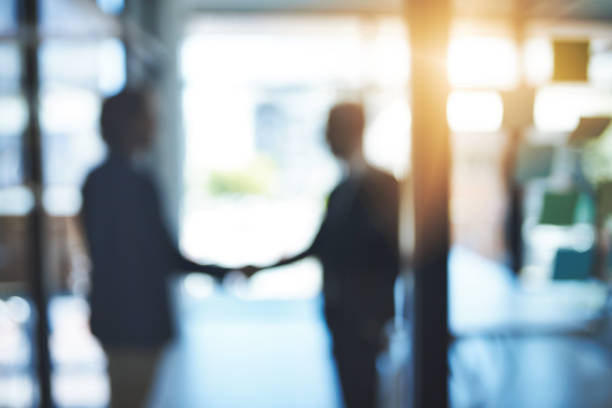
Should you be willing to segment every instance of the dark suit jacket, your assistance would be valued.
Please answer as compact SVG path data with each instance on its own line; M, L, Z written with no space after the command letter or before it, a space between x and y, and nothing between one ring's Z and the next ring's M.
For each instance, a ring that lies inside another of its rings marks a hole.
M92 331L105 346L139 347L160 345L172 337L174 328L170 310L166 282L169 273L179 269L204 272L221 275L225 269L212 266L205 267L185 259L171 240L162 217L159 195L151 178L134 169L127 158L114 154L88 175L83 188L83 203L82 216L93 265L90 299Z
M312 245L304 254L316 256L322 262L324 281L325 315L331 331L345 329L371 336L378 335L381 326L394 315L393 286L399 270L398 221L399 203L399 190L397 181L391 175L372 167L368 167L359 177L350 177L341 182L331 193L325 218Z

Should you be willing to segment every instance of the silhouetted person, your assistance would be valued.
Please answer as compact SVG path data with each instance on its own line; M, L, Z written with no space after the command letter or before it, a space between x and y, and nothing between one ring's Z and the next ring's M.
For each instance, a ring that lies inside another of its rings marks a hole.
M507 194L507 208L505 216L503 228L505 245L509 255L510 266L515 275L519 275L522 267L523 259L522 238L521 233L523 222L523 199L524 193L523 188L520 182L516 180L517 163L520 145L524 136L520 130L514 130L509 134L509 139L502 154L502 158L501 169L502 177Z
M398 226L399 193L398 184L394 177L367 164L362 153L364 122L364 113L361 105L345 103L335 106L329 113L326 135L332 153L346 164L347 172L345 177L334 189L329 197L327 210L319 230L310 247L303 252L269 267L285 265L312 256L319 259L323 268L324 315L333 340L333 350L337 366L346 408L360 407L367 408L375 407L376 381L375 359L380 349L380 339L383 326L394 314L393 288L399 269Z
M185 258L171 239L163 219L159 194L151 177L132 163L135 155L149 149L153 138L153 113L148 92L126 90L104 101L101 114L101 132L109 151L107 159L89 174L84 185L82 217L93 266L90 298L92 331L102 344L108 356L113 406L135 408L144 404L161 348L173 338L174 332L166 281L170 273L178 270L203 272L221 278L228 270L224 268L196 263Z

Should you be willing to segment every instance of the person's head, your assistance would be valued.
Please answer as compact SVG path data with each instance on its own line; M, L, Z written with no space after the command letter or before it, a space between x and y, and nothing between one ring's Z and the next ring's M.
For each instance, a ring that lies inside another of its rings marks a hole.
M154 134L153 128L154 124L151 91L127 88L119 93L104 100L101 111L100 124L103 139L111 151L129 155L148 149L152 143Z
M365 118L363 106L356 103L341 103L336 105L330 110L327 123L326 136L327 141L333 154L340 159L347 161L356 154L361 154L363 146L363 134L365 123Z

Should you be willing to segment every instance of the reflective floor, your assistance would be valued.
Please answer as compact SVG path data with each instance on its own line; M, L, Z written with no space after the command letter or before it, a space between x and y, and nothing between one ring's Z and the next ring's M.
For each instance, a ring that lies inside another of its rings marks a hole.
M246 407L338 407L337 390L327 336L319 311L319 300L281 301L243 301L221 294L199 301L188 297L179 302L181 321L181 335L179 341L169 349L161 367L157 389L153 397L153 407Z
M455 407L498 407L502 408L519 407L576 407L603 408L612 406L612 390L609 385L612 381L612 356L610 344L604 347L601 342L589 338L573 337L545 336L507 337L498 337L465 339L455 344L450 354L452 373L450 383Z
M466 252L454 251L451 257L451 326L458 336L449 350L451 400L453 407L503 407L539 408L576 407L597 408L612 407L612 308L608 288L595 282L553 282L538 288L522 288L502 268ZM177 341L169 346L160 363L151 402L151 407L340 407L338 388L329 346L329 340L320 312L320 299L300 300L245 300L228 293L192 282L190 291L184 291L185 285L175 285L175 302L180 331ZM75 297L55 297L51 305L53 333L51 348L56 368L53 379L53 389L57 402L64 407L105 407L108 401L109 392L103 352L87 328L87 303ZM3 297L0 303L0 407L30 407L34 398L29 340L32 322L30 306L21 297ZM409 326L391 342L391 354L380 356L379 373L384 380L382 408L404 406L409 408L410 394L405 382L410 370L408 350Z
M612 337L612 306L609 287L595 281L546 281L539 285L520 284L507 269L459 248L454 248L450 260L450 308L451 328L458 337L449 350L451 403L455 407L519 407L523 408L558 407L612 407Z
M270 301L244 301L219 290L203 298L179 296L176 303L180 333L177 340L169 346L161 359L151 400L151 407L313 407L339 407L337 382L329 349L329 339L320 315L320 300ZM109 389L102 349L87 329L87 304L80 299L72 297L57 297L52 302L51 311L54 334L51 343L51 349L56 368L53 378L53 392L60 407L104 407L108 403ZM34 398L28 329L28 323L19 325L5 315L7 324L3 325L0 343L0 407L30 407Z

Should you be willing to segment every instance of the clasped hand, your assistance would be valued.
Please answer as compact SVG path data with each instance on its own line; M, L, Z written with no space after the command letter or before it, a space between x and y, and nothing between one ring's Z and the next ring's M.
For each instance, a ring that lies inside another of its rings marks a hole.
M252 265L247 265L237 269L239 271L247 277L249 278L264 268Z

